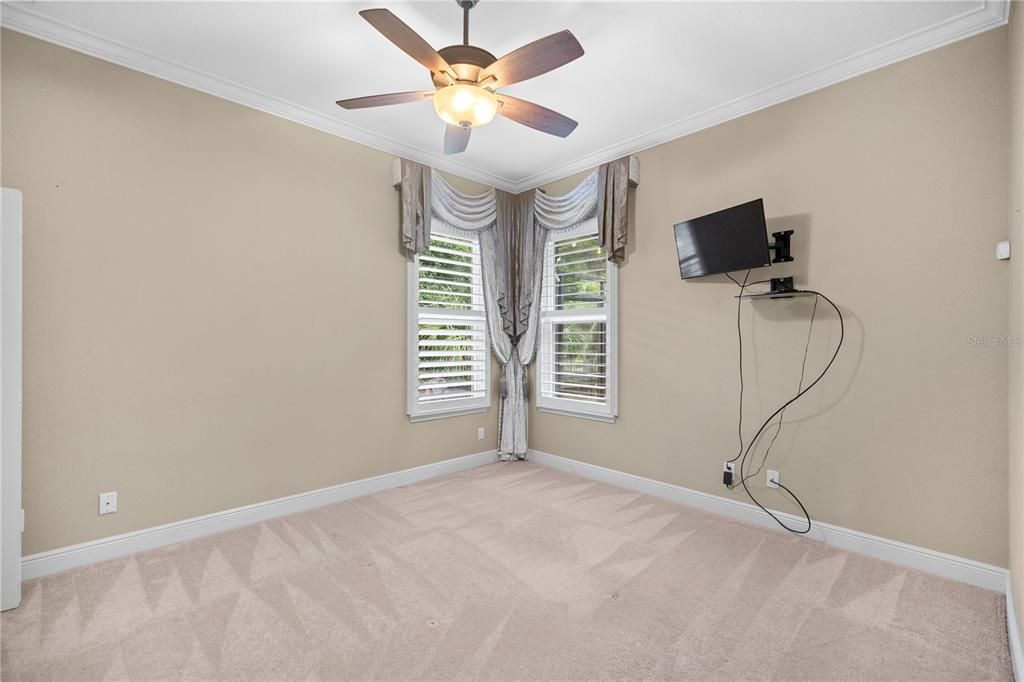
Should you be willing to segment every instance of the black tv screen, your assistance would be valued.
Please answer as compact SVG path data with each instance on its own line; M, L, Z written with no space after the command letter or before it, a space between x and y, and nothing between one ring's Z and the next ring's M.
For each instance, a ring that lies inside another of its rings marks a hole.
M681 278L685 279L761 267L770 265L770 260L765 217L762 198L677 224L674 227Z

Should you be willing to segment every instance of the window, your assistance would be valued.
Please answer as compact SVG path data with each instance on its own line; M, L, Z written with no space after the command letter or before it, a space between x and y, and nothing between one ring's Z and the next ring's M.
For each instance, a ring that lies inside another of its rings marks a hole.
M541 410L614 422L617 411L617 267L606 259L596 231L596 221L590 221L569 232L557 233L545 246L541 314L541 335L538 359L539 387L538 406Z
M488 343L484 308L479 239L475 236L435 222L429 250L409 263L409 339L407 412L413 421L484 411L490 406Z

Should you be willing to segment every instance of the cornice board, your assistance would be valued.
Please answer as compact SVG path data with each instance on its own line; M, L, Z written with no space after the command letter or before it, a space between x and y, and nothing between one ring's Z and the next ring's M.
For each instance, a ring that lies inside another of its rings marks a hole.
M517 193L590 169L608 161L659 145L803 95L1006 24L1010 8L1010 0L985 0L979 6L960 15L728 102L721 104L591 153L575 161L546 169L517 180L440 155L419 149L310 109L80 29L18 5L2 4L0 25L18 32L246 106L451 173L507 191Z

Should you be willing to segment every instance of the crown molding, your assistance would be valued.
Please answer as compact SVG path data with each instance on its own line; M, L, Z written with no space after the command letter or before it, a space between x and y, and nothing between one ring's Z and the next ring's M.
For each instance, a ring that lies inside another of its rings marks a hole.
M588 170L610 161L665 143L809 93L1006 24L1009 18L1010 0L982 0L977 7L944 21L823 66L749 94L630 138L587 155L580 159L542 171L516 182L514 192L522 192Z
M522 192L595 167L601 164L711 127L1006 24L1009 18L1010 0L981 0L975 8L944 21L744 96L635 136L572 161L517 179L508 178L488 170L465 164L446 156L432 153L248 87L120 43L51 18L19 4L3 3L0 9L0 26L144 73L188 87L362 144L513 193Z
M510 190L515 184L512 180L491 172L470 166L448 157L419 149L388 137L240 84L129 46L52 18L19 4L4 3L0 7L0 26L149 75L181 85L358 143L501 189Z

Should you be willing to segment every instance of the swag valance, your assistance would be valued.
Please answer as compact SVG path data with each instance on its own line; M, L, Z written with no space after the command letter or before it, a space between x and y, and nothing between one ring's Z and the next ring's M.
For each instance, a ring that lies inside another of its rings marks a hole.
M596 217L602 247L609 261L622 264L629 238L629 189L637 185L638 169L635 157L625 157L601 166L565 195L555 197L534 189L517 195L491 188L480 194L461 193L430 168L401 158L396 164L395 183L401 194L401 241L409 256L429 250L431 223L435 219L460 230L477 233L480 238L485 309L491 346L502 367L499 425L499 451L503 459L525 459L528 431L528 387L525 373L534 357L537 339L541 278L544 247L550 233L570 229Z

